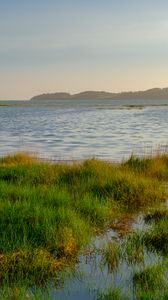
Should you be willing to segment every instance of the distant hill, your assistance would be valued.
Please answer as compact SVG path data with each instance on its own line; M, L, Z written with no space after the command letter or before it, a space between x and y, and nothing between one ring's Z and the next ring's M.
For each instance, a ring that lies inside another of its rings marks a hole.
M129 92L113 93L102 91L86 91L79 93L75 94L65 93L64 92L60 93L50 93L38 95L31 98L31 101L40 100L46 100L67 99L112 99L116 100L133 99L144 99L142 100L151 99L151 100L155 99L159 100L166 99L168 100L168 88L162 88L164 89L158 88L152 88L154 89L150 89L143 91Z
M67 93L61 92L63 93L48 93L35 96L29 100L45 100L64 99L70 98L72 96L68 93Z

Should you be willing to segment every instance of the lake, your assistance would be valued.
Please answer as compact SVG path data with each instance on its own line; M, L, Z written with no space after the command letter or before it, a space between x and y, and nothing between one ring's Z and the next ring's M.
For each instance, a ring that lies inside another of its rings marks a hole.
M62 100L35 102L25 102L1 101L0 104L18 104L15 106L0 106L0 156L19 151L26 151L35 154L44 159L63 160L79 160L93 157L106 160L119 161L128 157L133 153L139 155L149 154L154 151L159 149L164 151L167 147L168 143L168 101L164 100L116 100L91 100Z

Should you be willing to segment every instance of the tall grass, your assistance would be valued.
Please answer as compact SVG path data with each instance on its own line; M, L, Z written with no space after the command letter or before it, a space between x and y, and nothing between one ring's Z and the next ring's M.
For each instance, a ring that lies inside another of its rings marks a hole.
M124 163L124 166L129 169L133 171L134 173L143 174L151 178L156 178L160 180L164 180L164 181L168 179L168 155L166 154L160 154L158 153L157 155L149 157L143 157L145 158L139 157L137 157L132 155L128 161Z
M73 165L55 164L50 164L39 162L25 154L19 154L0 159L0 274L0 282L10 284L25 281L28 286L35 284L40 285L50 278L57 280L57 271L75 258L80 248L88 243L90 237L117 217L119 212L125 209L136 209L165 199L166 195L163 183L168 178L168 157L164 155L156 158L140 159L132 157L126 163L115 165L93 159ZM106 250L106 258L109 259L108 254Z

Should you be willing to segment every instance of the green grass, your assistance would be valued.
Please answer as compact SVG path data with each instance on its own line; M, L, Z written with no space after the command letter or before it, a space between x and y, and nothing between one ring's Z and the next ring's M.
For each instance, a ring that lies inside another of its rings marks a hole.
M73 165L57 164L50 164L39 162L25 154L18 154L0 159L0 275L0 286L22 283L26 282L27 286L42 285L49 280L57 281L58 270L73 262L80 249L88 243L91 237L99 231L105 228L124 210L133 210L148 206L154 203L158 203L166 198L166 192L163 186L168 176L168 156L164 155L155 158L141 159L132 157L126 162L119 165L115 165L94 159ZM118 260L116 248L112 244L105 251L104 256L111 267ZM114 255L108 255L111 250ZM165 242L165 236L161 242Z
M153 215L153 225L150 231L145 234L144 239L145 243L147 247L150 251L155 251L163 255L164 256L168 256L168 213L164 211L161 211L160 213L160 217L158 217L159 213L157 210Z
M144 219L145 219L146 223L150 224L150 228L145 231L135 231L131 233L126 237L125 241L121 242L119 250L121 259L126 261L128 265L131 265L133 273L132 279L135 291L134 292L136 300L143 299L149 299L153 300L162 299L168 299L168 287L167 289L168 275L167 271L168 269L168 213L166 208L160 208L151 213L147 214ZM153 259L151 265L151 259L149 265L149 258L150 260L153 254Z
M164 271L166 271L166 267L164 265L160 264L156 265L144 268L143 270L138 272L134 274L133 279L136 288L139 287L144 291L155 291L157 286L157 289L162 290L167 287L167 279L168 278L164 277Z
M107 290L103 290L98 292L98 294L96 298L96 300L129 300L129 298L125 295L123 295L119 289L108 288Z
M135 297L139 300L140 299L152 299L156 300L159 299L163 300L164 299L168 299L168 295L167 282L168 278L167 277L167 262L163 262L161 263L146 267L141 271L135 273L133 277L133 280L137 297Z
M108 272L111 272L118 267L120 260L120 253L119 249L116 244L112 241L109 241L107 245L105 247L102 252L102 260L103 264L107 265L108 269Z
M168 155L166 154L157 154L157 155L149 157L144 158L140 157L137 157L132 155L128 161L124 164L126 168L131 169L134 173L143 174L152 178L157 178L160 180L165 180L165 182L168 178Z

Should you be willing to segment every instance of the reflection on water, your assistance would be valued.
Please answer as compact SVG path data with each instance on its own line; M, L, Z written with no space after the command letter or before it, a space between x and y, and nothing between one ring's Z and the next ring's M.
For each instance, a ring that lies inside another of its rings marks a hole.
M95 157L108 160L120 160L129 156L132 152L138 154L143 154L150 151L160 145L166 147L168 140L167 130L168 126L168 106L160 106L157 104L166 104L159 101L148 102L148 106L140 107L138 105L144 105L143 101L124 101L124 106L118 101L102 100L87 100L83 101L75 100L68 100L63 102L58 100L54 104L50 103L41 105L36 104L27 106L0 107L0 155L4 155L11 152L20 151L29 151L38 154L40 157L57 159L70 160L82 159L90 157ZM134 103L138 107L131 107Z
M133 274L138 271L143 270L143 268L152 265L161 261L161 257L157 253L149 252L144 247L143 252L143 258L141 262L131 264L125 259L120 259L118 266L111 271L103 259L103 250L110 241L114 241L121 252L123 247L124 241L126 241L128 231L121 237L120 233L121 233L120 229L109 229L100 235L93 238L84 253L79 256L72 278L67 277L63 287L59 289L53 289L53 293L51 299L60 299L64 300L66 299L75 300L80 299L84 300L101 299L96 297L97 293L102 290L108 290L108 288L119 289L123 295L127 295L129 299L136 299L134 295ZM125 222L125 226L128 226L130 230L137 230L148 231L151 226L145 223L144 218L145 214L141 212L137 214L126 216L120 220L121 228Z

